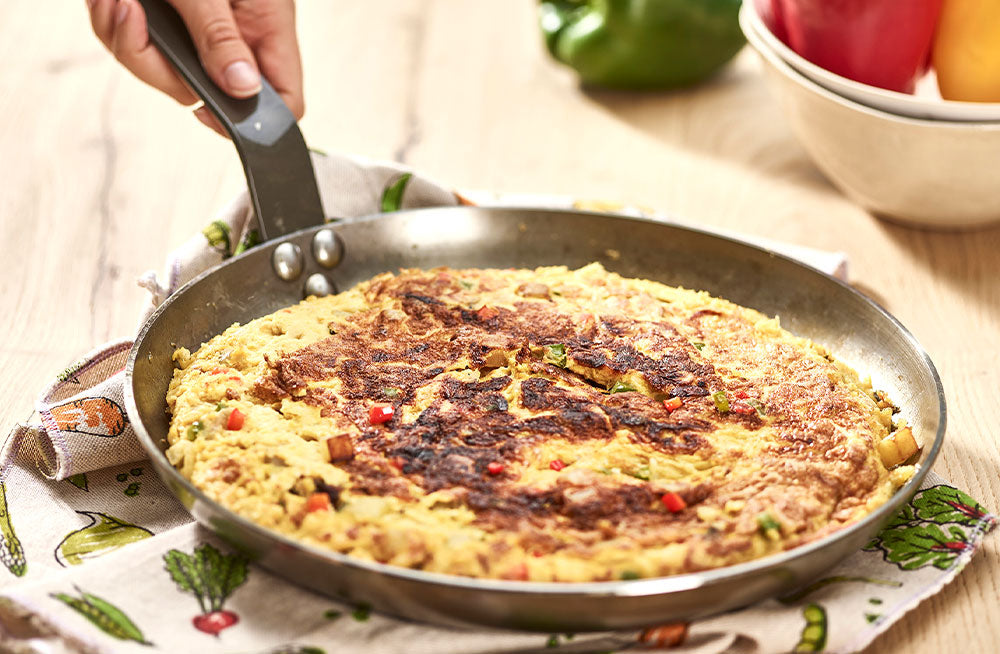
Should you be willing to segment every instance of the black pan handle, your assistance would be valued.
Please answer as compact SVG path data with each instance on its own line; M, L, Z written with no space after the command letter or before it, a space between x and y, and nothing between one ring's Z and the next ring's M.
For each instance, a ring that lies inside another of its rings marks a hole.
M202 66L197 51L182 19L165 0L139 0L146 14L150 39L173 65L229 133L242 161L252 203L258 219L262 240L274 239L298 230L324 223L324 216L314 172L307 147L293 115L270 84L262 78L262 90L252 98L234 99L221 90L211 79Z

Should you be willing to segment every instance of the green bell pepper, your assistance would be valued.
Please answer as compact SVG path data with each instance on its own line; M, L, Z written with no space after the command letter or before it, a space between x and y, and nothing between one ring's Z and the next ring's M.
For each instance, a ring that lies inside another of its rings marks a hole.
M741 49L745 41L738 24L739 0L540 0L540 23L547 47L553 57L575 69L584 83L609 87L635 89L671 88L689 85L705 79L724 65Z

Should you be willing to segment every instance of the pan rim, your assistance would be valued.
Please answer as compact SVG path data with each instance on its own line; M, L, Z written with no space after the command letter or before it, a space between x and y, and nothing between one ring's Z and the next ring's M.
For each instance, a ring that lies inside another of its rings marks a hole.
M874 523L884 523L918 490L935 462L943 444L947 424L947 409L943 383L927 351L902 323L877 302L845 282L795 259L761 246L694 226L646 217L583 210L491 205L487 207L474 206L430 207L387 213L377 213L306 228L265 243L199 274L179 288L154 310L135 337L125 368L124 398L129 419L137 438L161 475L168 474L167 486L178 485L195 500L190 504L204 503L256 536L305 553L312 557L413 582L515 595L528 593L552 596L643 597L697 589L778 568L858 532L872 530ZM586 215L601 219L643 222L723 241L779 259L826 279L873 308L894 327L930 372L938 404L939 424L933 440L912 478L892 495L888 501L860 520L821 538L788 550L730 566L663 577L593 582L532 582L470 577L418 570L363 560L301 542L252 522L205 495L170 464L143 424L133 392L133 374L140 344L158 318L193 285L263 247L274 248L280 243L326 227L377 221L389 216L404 216L438 212L459 213L485 210L537 215L556 214Z

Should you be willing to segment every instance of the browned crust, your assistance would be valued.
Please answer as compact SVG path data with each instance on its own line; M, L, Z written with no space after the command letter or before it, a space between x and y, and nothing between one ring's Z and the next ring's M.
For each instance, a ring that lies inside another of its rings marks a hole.
M571 529L611 538L626 534L636 541L653 525L660 543L667 532L686 538L684 526L700 521L693 510L672 514L658 501L663 488L639 481L613 486L561 479L552 488L524 488L508 470L491 475L489 463L519 461L534 443L555 437L573 443L610 440L624 430L629 438L664 453L709 456L713 447L710 434L728 423L739 423L750 435L763 424L757 413L719 413L709 393L721 390L734 397L758 397L768 388L767 414L779 441L761 463L768 472L752 479L720 480L677 488L689 507L722 506L729 500L753 501L775 489L786 489L785 496L773 492L789 533L806 532L815 515L796 501L803 494L826 499L830 505L868 493L878 480L861 450L844 446L837 429L864 421L864 412L827 378L831 369L787 345L778 345L772 362L756 361L765 373L754 382L724 374L753 340L753 328L742 315L703 309L683 318L683 326L666 321L635 320L625 316L580 317L563 313L537 288L513 306L479 311L450 299L461 292L454 275L417 273L375 281L366 293L373 306L383 306L389 297L402 314L374 309L355 314L343 324L332 325L329 339L268 362L270 370L250 391L267 404L294 397L321 408L324 415L340 414L358 426L353 459L339 465L352 475L352 491L408 498L411 483L427 491L458 489L457 500L478 513L478 523L488 530L520 530L523 543L543 553L555 546L548 530ZM430 387L435 399L408 425L396 418L379 427L368 424L368 408L375 402L392 403L397 413ZM716 555L749 547L755 525L728 525L729 537L714 544L711 529L705 537ZM611 393L592 379L637 375L650 387L643 392ZM714 343L727 367L717 367L689 342L691 332L710 342L719 331L731 336ZM530 375L518 380L496 372L489 360L500 349ZM540 357L539 347L565 345L571 371ZM479 370L478 381L460 381L444 373L455 370ZM666 397L683 397L683 408L670 413L661 402ZM781 384L785 377L811 383ZM336 382L337 392L317 386Z

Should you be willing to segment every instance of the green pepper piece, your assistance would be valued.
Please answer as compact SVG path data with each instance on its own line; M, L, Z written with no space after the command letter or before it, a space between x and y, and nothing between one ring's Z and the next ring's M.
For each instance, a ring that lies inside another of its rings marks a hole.
M751 406L755 411L759 418L763 418L767 415L767 411L765 405L758 400L752 398L745 401Z
M647 481L651 478L651 472L649 466L644 465L637 468L626 473L633 477Z
M774 517L769 513L765 511L757 516L758 527L763 533L771 530L780 530L780 525Z
M200 421L196 421L188 426L185 435L187 440L191 441L195 440L197 436L202 430L203 426Z
M641 89L674 88L694 84L709 77L731 59L744 45L745 39L738 25L739 0L541 0L540 5L540 25L548 50L555 59L575 69L584 83L617 88Z
M552 344L546 346L545 351L543 356L543 360L547 361L559 367L563 368L567 368L567 363L566 346L563 344Z
M609 394L614 394L624 392L634 392L638 389L628 384L624 383L620 381L616 381L613 386L609 390Z

